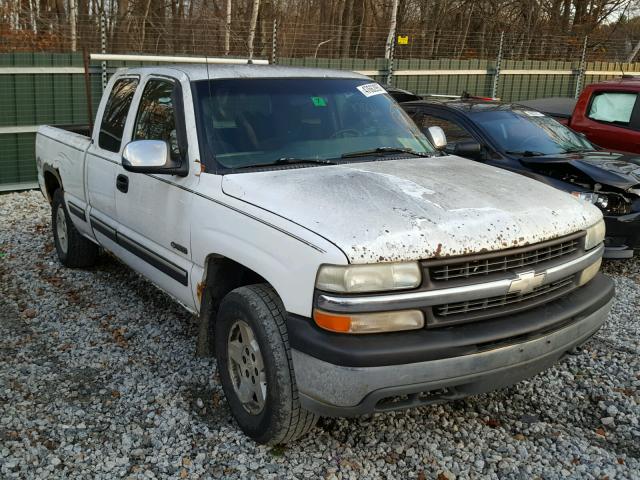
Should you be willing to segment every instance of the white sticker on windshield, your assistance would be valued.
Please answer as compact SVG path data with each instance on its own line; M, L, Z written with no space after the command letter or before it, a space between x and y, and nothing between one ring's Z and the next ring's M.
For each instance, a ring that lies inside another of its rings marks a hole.
M386 93L386 90L377 83L370 83L362 85L356 87L361 93L367 97L369 97L380 94Z
M542 117L546 116L542 113L537 111L523 111L524 114L531 117Z

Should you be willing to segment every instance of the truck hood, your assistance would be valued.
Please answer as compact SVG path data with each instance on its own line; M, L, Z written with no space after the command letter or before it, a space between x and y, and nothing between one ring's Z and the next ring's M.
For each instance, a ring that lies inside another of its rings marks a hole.
M588 177L592 182L625 190L640 188L640 157L631 154L603 151L573 153L558 155L549 155L537 157L527 157L521 158L522 162L532 168L539 169L560 168L564 169L568 166L577 170Z
M558 190L517 174L453 156L404 159L224 175L222 187L225 194L276 214L320 235L340 248L351 263L412 260L459 255L516 247L551 239L583 229L595 223L602 216L598 209Z

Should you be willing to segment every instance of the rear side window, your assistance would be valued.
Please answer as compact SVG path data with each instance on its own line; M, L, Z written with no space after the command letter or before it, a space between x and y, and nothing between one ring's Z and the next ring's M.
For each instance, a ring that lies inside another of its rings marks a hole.
M117 152L120 150L124 128L126 120L138 82L136 78L124 78L116 81L112 89L103 114L100 127L98 143L100 148L113 152Z
M616 92L601 92L593 95L587 116L591 119L599 121L624 125L629 125L634 107L638 96L634 93Z
M150 80L145 86L139 107L133 132L133 140L163 140L169 144L171 154L174 159L178 158L180 154L177 137L174 103L173 99L174 83L166 80Z

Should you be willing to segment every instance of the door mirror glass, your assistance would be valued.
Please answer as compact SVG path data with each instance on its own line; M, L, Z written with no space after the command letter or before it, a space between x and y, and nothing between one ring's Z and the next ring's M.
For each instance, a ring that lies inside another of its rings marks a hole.
M444 131L441 127L437 126L428 127L427 132L425 132L430 139L432 143L436 149L441 150L445 148L447 144L447 140Z
M478 142L472 141L463 141L455 144L453 150L453 154L464 157L471 158L478 158L482 151L482 147Z
M145 173L170 173L166 171L175 167L169 155L169 150L167 142L160 140L137 140L131 142L125 146L122 157L122 165L124 169L132 172Z

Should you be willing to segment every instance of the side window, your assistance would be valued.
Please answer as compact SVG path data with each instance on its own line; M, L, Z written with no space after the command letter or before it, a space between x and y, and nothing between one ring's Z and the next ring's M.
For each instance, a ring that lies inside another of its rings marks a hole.
M474 138L470 132L455 122L435 116L434 115L417 112L412 118L419 128L424 132L431 126L438 126L442 128L446 136L448 145L466 141L474 141Z
M138 80L133 78L124 78L115 82L112 89L103 114L98 137L98 144L100 148L113 152L119 152L126 120L138 82Z
M166 80L150 80L145 86L138 110L133 132L133 140L163 140L168 143L172 157L176 160L180 155L176 129L174 102L173 97L174 83Z
M634 93L616 92L600 92L593 95L587 115L591 119L599 121L618 124L626 126L629 125L634 107L638 96Z

